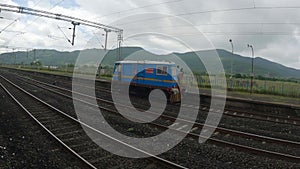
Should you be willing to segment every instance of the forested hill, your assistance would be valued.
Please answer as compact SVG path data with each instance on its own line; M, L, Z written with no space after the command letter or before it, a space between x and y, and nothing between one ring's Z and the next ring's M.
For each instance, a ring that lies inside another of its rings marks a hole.
M39 60L43 65L52 66L57 66L75 64L76 60L79 55L84 55L88 60L90 56L91 57L95 57L104 53L106 51L99 49L89 49L81 51L66 52L62 52L54 50L48 50L39 50L24 52L4 53L0 55L0 63L11 64L17 63L18 64L30 64L35 60ZM199 61L198 56L203 57L209 57L215 55L215 51L202 51L183 53L177 53L166 55L157 55L144 50L144 49L137 47L125 47L121 49L122 59L130 55L138 55L140 60L169 60L173 58L175 54L180 58L187 63L192 70L198 73L202 73L206 71L202 63ZM255 76L259 75L263 76L285 78L295 78L300 79L300 70L295 69L284 66L280 64L269 61L260 57L254 58L254 66ZM227 73L231 73L236 74L238 73L243 74L249 74L251 67L251 58L243 56L236 54L232 55L232 53L218 48L217 52L223 64L224 68ZM118 50L110 50L106 55L102 63L103 66L112 66L114 62L118 59ZM91 60L90 65L92 65L95 63Z

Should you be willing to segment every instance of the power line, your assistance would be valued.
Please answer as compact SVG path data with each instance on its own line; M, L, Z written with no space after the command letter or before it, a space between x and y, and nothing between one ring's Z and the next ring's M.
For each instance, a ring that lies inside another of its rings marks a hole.
M253 0L253 7L256 8L256 5L255 0Z
M252 22L222 22L218 23L206 23L193 25L179 24L177 25L163 26L163 29L161 26L149 27L146 28L151 29L151 31L156 30L178 30L178 28L189 28L193 26L193 28L193 29L197 29L194 27L207 26L217 26L219 27L223 25L263 25L261 26L268 25L300 25L300 23L296 22L289 22L291 23L285 22L256 22L258 23ZM129 30L131 30L131 31L135 30L139 30L142 28L134 28Z
M27 24L27 25L24 26L24 28L26 28L33 24L35 22L40 18L41 18L41 16L37 16L32 22ZM59 2L55 4L50 8L48 9L51 10L55 8L55 7L64 1L66 0L63 0L59 1Z
M32 9L33 8L22 7L4 4L1 4L0 2L0 6L2 11L14 12L24 14L37 16L44 17L52 19L64 21L69 22L74 22L79 23L82 25L88 26L100 29L107 29L112 31L113 32L122 32L123 30L112 26L106 25L99 23L83 19L56 13L49 12L47 11Z
M98 42L98 44L99 42L101 46L104 50L105 47L102 43L100 39L94 31L92 31L95 37ZM106 42L108 42L107 40ZM103 35L104 35L104 34L103 33Z
M30 23L29 23L23 27L24 29L28 27L38 20L40 17L39 15L38 17L37 17ZM62 0L52 6L49 10L51 10L64 1L65 0ZM40 0L32 7L36 7L42 0ZM15 36L11 38L8 42L8 43L13 40L16 36ZM19 19L22 17L17 18Z
M11 23L2 30L1 29L0 33L4 31L9 27L12 25L14 25L12 24L16 22L22 17L19 17L17 18ZM34 4L34 7L39 4L42 0L39 0L38 2ZM1 9L0 7L0 11L1 13Z
M0 2L0 10L5 11L18 13L36 16L48 18L72 23L74 27L73 28L73 34L71 44L74 45L75 34L75 30L76 26L81 25L92 27L99 29L102 29L107 32L114 32L118 34L119 47L121 44L122 39L123 41L123 30L116 27L111 26L83 19L56 13L52 13L52 12L34 9L25 7L21 7L12 5L2 4Z
M151 4L143 6L138 7L125 10L120 11L107 14L101 16L98 18L101 18L113 15L122 13L132 11L134 10L146 8L160 5L165 4L175 3L183 1L184 0L174 0L170 1L158 3Z
M201 11L189 12L177 14L171 14L167 16L161 16L149 18L145 20L146 19L142 19L134 21L121 24L117 24L117 26L122 26L130 24L136 23L153 20L163 19L176 16L187 16L194 15L211 13L228 12L242 11L249 10L265 10L282 9L300 9L300 6L281 6L283 7L277 6L263 6L257 7L258 6L254 7L249 7L239 8L221 9L211 10Z
M71 41L63 31L64 30L60 29L62 28L57 25L58 29L61 31L65 38L70 44L71 42Z
M8 25L0 31L0 34L4 31L9 27L14 24L14 23L18 21L17 19L15 20Z
M65 37L53 36L55 35L48 34L48 38L50 38L54 40L65 39Z
M27 24L22 28L26 29L27 28L39 19L41 16L36 17L32 22L31 22ZM64 1L66 0L62 0L52 6L49 10L51 10ZM15 36L13 37L6 43L10 43L10 41L11 41L18 36ZM42 0L40 0L32 7L36 7ZM17 18L19 19L22 17ZM24 32L23 34L25 34Z
M0 48L11 49L16 49L20 50L25 49L23 50L32 49L33 51L33 48L24 47L18 46L12 46L4 45L0 45Z
M176 36L181 37L186 36L190 36L197 39L198 38L200 38L197 36L203 36L201 35L210 36L300 36L300 33L282 32L225 32L219 31L221 32L215 31L203 31L205 32L193 33L174 33L170 33L170 36ZM145 37L135 37L135 39L141 39L145 40Z
M15 33L25 34L26 32L19 31L13 30L6 30L2 32Z
M273 6L263 6L257 7L258 6L254 7L250 7L238 8L227 9L213 10L201 11L191 12L179 14L175 15L178 16L193 15L206 13L210 13L225 12L243 11L246 10L264 10L281 9L299 9L300 7L300 6L280 6L282 7L278 6L279 7Z
M252 36L258 35L261 36L289 36L291 35L296 36L300 36L300 33L283 32L221 32L223 31L219 32L218 31L212 32L214 31L206 32L205 31L201 33L204 33L202 34L209 35L235 35ZM191 36L200 35L198 32L198 34L196 33L190 33L185 34L180 34L180 36Z
M48 9L51 10L56 7L56 6L60 4L64 1L66 0L62 0L58 2L59 3L54 4L52 8Z

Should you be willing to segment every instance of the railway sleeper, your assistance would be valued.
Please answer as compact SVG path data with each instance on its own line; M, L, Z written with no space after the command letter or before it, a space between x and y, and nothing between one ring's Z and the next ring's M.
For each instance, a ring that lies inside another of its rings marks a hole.
M79 130L70 130L66 132L61 132L63 133L58 132L58 134L55 135L59 137L63 136L77 134L79 133L80 134L85 132L81 129L77 129Z

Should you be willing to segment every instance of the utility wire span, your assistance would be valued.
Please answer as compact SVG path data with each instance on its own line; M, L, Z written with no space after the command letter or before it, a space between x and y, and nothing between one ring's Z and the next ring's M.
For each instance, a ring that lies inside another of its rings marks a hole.
M297 22L290 23L284 22L256 22L258 23L252 22L222 22L218 23L207 23L191 25L181 24L167 26L163 26L163 29L162 26L151 26L147 27L147 29L151 29L151 31L156 30L178 30L178 28L182 28L183 29L187 28L188 31L188 28L192 28L194 30L198 29L194 27L209 26L217 26L219 27L225 25L241 25L245 26L252 25L259 25L263 26L270 25L300 25L300 21L299 23ZM133 28L129 30L131 31L138 30L142 29L140 28ZM259 31L262 32L264 31Z
M28 27L38 20L41 16L36 17L32 22L31 22L24 26L24 28L27 28ZM58 5L64 1L66 0L62 0L52 6L49 10L52 10L53 9Z
M118 33L123 31L123 30L112 26L106 25L99 23L83 19L78 18L71 16L64 15L41 10L31 9L33 8L22 7L4 4L1 4L0 2L0 7L1 11L5 11L18 13L31 15L49 18L52 19L64 21L72 23L73 22L79 23L79 24L92 27L101 29L105 29L109 30L113 32L117 32Z
M253 0L253 7L256 8L256 5L255 0Z
M5 32L12 33L23 34L27 33L25 32L13 30L5 30Z
M61 31L65 38L69 43L73 43L71 41L63 31L57 24L58 29Z
M300 33L284 32L221 32L216 31L214 32L202 32L203 34L208 35L225 35L242 36L256 36L254 35L261 36L292 36L290 35L296 36L300 36ZM177 35L184 36L190 36L201 35L198 33L199 34L193 33L188 33L186 34L179 34Z
M98 18L101 18L117 14L121 14L122 13L131 11L139 9L147 8L149 7L158 6L164 4L175 3L183 1L184 0L173 0L171 1L170 1L158 3L151 4L139 7L129 9L120 11L107 14L101 16Z
M13 21L12 24L8 25L5 29L4 27L4 30L11 26L14 22L18 21L21 17L19 17ZM42 0L40 0L34 4L34 7L38 5ZM1 13L1 9L0 7L0 11ZM0 33L2 32L4 31L0 31ZM14 36L15 37L18 35ZM10 40L9 39L9 41L10 41Z
M152 20L156 20L163 19L176 16L185 16L194 15L211 13L228 12L232 12L250 10L265 10L282 9L300 9L300 6L276 6L259 6L261 7L255 6L257 7L249 7L239 8L221 9L211 10L201 11L189 12L177 14L170 14L166 16L161 16L149 18L147 20L143 19L138 20L130 22L119 24L116 25L118 26L122 26L131 24L136 23L144 22L146 21L148 22Z
M192 15L208 13L227 12L242 11L247 10L264 10L281 9L300 9L300 6L280 6L282 7L278 6L279 7L273 6L274 7L270 6L263 6L257 7L257 6L255 7L249 7L239 8L225 9L213 10L201 11L191 12L179 14L175 15L178 16Z
M93 31L92 31L95 37L98 42L98 44L99 42L101 46L104 50L105 47L102 43L100 39L97 34Z
M23 50L32 49L33 51L33 48L23 47L18 46L20 47L17 46L12 46L0 45L0 48L11 49L16 49L20 50L25 49Z
M92 27L99 29L103 29L108 35L108 32L114 32L118 34L118 46L121 46L121 42L123 41L123 30L119 28L91 21L83 19L56 13L48 12L49 11L38 10L30 8L17 6L5 4L0 4L0 10L3 11L13 12L18 13L48 18L52 19L57 20L68 22L73 24L73 34L71 44L74 45L75 34L75 30L76 26L81 25ZM106 45L105 48L106 50Z
M16 19L8 25L0 31L0 34L12 25L19 20L17 19Z
M54 40L65 39L65 37L53 36L55 35L48 34L48 38L50 38Z
M50 10L51 10L57 6L58 5L65 1L66 0L62 0L53 5L52 9L51 7Z

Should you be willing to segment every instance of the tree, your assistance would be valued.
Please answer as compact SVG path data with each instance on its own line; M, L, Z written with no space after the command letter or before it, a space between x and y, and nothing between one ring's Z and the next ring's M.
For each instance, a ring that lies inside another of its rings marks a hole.
M237 78L242 78L242 76L239 72L238 74L235 74L234 77Z
M29 64L32 66L42 66L42 62L38 60L34 61Z

